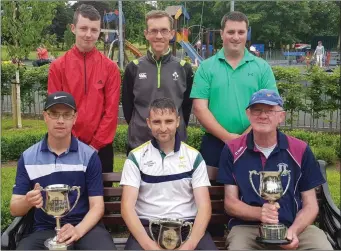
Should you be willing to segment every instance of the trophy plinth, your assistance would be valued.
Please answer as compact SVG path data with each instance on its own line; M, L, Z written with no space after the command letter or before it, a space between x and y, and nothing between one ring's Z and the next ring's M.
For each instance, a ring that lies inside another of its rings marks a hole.
M284 170L276 171L262 171L258 173L254 170L249 172L250 173L249 178L252 187L257 194L259 196L265 200L268 200L270 204L273 204L285 194L289 186L290 182L290 170L288 171L284 166ZM256 241L263 244L274 244L279 245L288 244L292 241L286 239L287 231L287 227L283 224L267 224L263 223L259 225L259 230L260 236L256 238ZM253 183L252 176L254 174L260 176L260 180L259 193L256 189ZM288 181L287 186L284 192L282 187L281 176L288 176Z
M164 219L155 220L151 220L149 223L149 228L152 239L163 249L173 250L179 248L189 237L191 233L193 223L191 222L187 222L183 221L185 220L164 218ZM189 232L186 239L182 241L182 227L187 227L185 226L189 227ZM156 239L152 230L152 225L155 225L159 225L160 229L157 237Z
M50 250L67 250L68 244L64 243L57 242L57 235L61 228L60 222L60 218L64 217L73 210L77 203L79 199L80 195L80 187L78 186L69 187L68 185L60 184L56 184L54 185L50 185L44 188L40 190L46 192L45 200L44 201L44 205L41 209L47 214L54 217L56 220L56 227L55 229L57 233L55 237L47 239L43 244ZM77 189L77 197L72 208L70 207L69 196L69 192Z

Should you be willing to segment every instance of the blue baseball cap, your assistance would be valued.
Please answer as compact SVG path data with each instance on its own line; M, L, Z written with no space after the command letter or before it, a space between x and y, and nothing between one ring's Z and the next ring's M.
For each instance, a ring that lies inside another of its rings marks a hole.
M283 101L282 99L275 91L267 89L261 89L253 94L246 109L255 104L265 104L274 106L278 105L282 107L283 107Z

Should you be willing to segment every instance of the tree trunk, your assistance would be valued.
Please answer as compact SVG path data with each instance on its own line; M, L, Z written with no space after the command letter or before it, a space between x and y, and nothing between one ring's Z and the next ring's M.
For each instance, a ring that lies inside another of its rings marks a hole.
M21 108L20 89L19 72L19 68L17 68L16 73L16 78L15 82L12 86L12 110L14 126L17 128L22 128L21 112Z

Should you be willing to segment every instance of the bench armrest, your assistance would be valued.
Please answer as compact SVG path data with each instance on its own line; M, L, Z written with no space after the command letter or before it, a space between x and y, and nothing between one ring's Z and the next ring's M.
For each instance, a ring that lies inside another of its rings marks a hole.
M15 245L13 248L13 233L15 233L21 224L21 221L22 223L24 217L16 217L10 225L3 233L1 237L1 249L4 250L10 250L14 248L15 250Z
M3 233L1 237L1 249L4 250L15 250L18 242L22 239L22 237L30 233L32 230L34 215L35 211L33 207L25 216L20 217L16 217L10 225Z
M340 209L337 207L332 198L330 192L327 182L322 185L322 191L321 195L322 197L322 201L319 214L320 216L320 228L325 231L326 234L334 249L341 250L341 220ZM327 180L326 166L326 162L322 160L318 160L323 177Z

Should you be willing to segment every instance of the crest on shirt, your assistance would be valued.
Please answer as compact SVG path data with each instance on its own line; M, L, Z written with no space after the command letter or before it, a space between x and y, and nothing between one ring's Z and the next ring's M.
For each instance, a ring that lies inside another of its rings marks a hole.
M176 81L177 80L179 76L178 76L177 72L175 72L171 75L173 76L173 80Z
M291 171L287 170L288 166L286 163L280 163L276 166L278 167L278 171L282 173L281 175L287 175L288 171L289 172Z
M139 73L139 79L147 79L147 73Z

